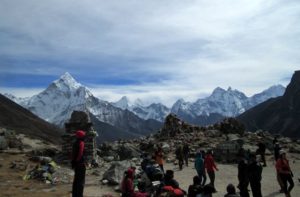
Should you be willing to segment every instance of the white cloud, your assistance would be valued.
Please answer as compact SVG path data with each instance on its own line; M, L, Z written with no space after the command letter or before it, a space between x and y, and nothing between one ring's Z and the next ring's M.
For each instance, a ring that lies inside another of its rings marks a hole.
M82 1L64 0L43 1L33 0L2 0L0 4L0 54L0 72L5 73L31 73L59 75L66 71L87 77L105 77L118 80L121 78L137 80L138 84L125 86L98 84L95 90L97 94L109 100L116 100L124 95L134 98L143 98L156 101L161 100L168 104L181 97L191 101L199 96L209 94L216 86L226 87L231 86L245 92L250 95L278 83L288 84L288 80L282 80L291 76L294 70L299 69L300 57L298 53L300 48L300 1L284 0L275 1L269 0L213 0L209 1L201 0L193 0L185 1L175 0L156 1L152 0L144 1L135 0L121 1L96 1L90 0ZM37 64L30 62L25 65L18 63L24 60L38 60L44 63ZM49 60L54 62L49 67ZM10 59L20 61L4 61Z

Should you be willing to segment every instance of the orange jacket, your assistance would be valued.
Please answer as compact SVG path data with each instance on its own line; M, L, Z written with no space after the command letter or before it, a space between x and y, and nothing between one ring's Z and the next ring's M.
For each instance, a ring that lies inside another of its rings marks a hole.
M157 152L155 154L155 158L156 162L160 165L163 165L163 155L162 151Z

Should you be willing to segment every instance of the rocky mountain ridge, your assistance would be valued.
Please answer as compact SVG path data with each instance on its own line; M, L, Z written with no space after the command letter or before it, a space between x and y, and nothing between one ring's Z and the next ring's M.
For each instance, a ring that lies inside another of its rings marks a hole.
M258 129L262 129L267 130L273 133L278 133L286 136L293 137L300 137L300 100L300 71L295 71L290 83L289 83L283 96L271 99L264 102L249 110L242 114L237 118L244 123L247 129L253 131Z

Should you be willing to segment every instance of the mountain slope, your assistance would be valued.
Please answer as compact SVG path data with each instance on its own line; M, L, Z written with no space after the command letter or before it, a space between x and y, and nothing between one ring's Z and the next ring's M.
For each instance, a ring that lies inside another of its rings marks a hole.
M279 133L285 136L294 137L300 137L300 75L300 71L295 71L290 83L287 87L285 92L283 96L276 98L270 99L262 103L240 115L238 118L241 121L245 124L246 128L252 131L259 129L267 130L273 133Z
M38 117L26 109L0 94L0 126L6 128L14 130L18 133L22 133L35 138L38 138L55 143L60 142L60 136L63 131Z

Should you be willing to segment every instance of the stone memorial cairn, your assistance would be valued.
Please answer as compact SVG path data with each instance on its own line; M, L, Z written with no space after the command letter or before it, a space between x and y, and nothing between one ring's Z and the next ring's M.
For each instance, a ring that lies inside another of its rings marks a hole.
M92 124L89 119L89 117L85 112L79 111L73 111L71 118L69 122L65 123L65 131L66 131L62 136L63 143L62 146L63 159L63 163L69 163L71 159L72 151L72 146L76 139L75 134L77 130L82 130L86 132L85 143L85 155L87 163L90 163L97 160L96 157L97 157L96 150L97 146L96 145L96 139L95 139L97 135L96 131L93 130Z

